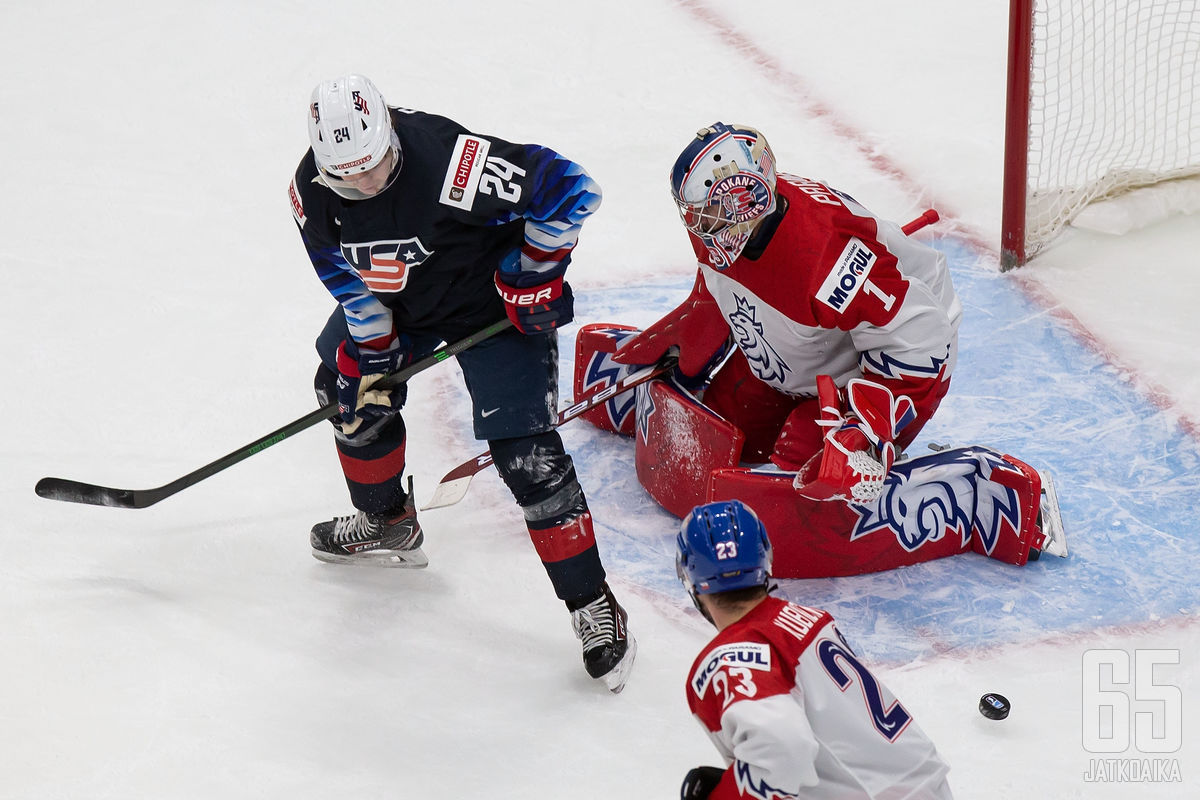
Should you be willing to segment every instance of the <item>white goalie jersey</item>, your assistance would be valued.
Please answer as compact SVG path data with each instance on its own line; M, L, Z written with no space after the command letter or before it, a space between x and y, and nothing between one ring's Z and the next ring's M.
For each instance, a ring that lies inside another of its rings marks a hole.
M948 767L907 710L853 653L827 613L768 597L741 620L719 633L694 662L687 690L689 706L729 765L709 800L756 798L760 800L869 798L873 800L942 800L952 797L946 779Z

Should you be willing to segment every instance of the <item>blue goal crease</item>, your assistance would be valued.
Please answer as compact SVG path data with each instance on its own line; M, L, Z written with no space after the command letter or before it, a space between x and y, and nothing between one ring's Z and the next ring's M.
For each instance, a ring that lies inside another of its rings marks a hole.
M933 242L947 257L964 310L959 359L948 396L909 452L921 452L934 442L956 445L984 444L1013 455L1055 476L1070 552L1066 560L1048 556L1019 568L970 553L883 573L833 579L780 581L780 592L788 598L830 611L855 647L877 659L902 663L937 654L1194 615L1200 611L1200 537L1196 536L1194 505L1200 494L1200 449L1191 437L1129 384L1120 373L997 271L978 268L976 252L958 239L944 238ZM678 521L655 505L635 479L632 442L581 423L562 430L587 490L607 571L687 604L674 574L673 552ZM685 298L693 283L691 277L581 293L576 301L578 321L625 323L671 309ZM561 392L569 398L575 327L562 331Z

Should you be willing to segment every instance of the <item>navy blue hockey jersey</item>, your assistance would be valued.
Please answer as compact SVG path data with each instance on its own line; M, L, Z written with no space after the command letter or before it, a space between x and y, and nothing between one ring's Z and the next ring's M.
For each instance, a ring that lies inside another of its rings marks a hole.
M600 186L578 165L544 146L515 144L490 136L475 135L446 117L395 108L390 113L400 143L402 163L394 183L378 195L358 202L341 198L322 182L311 149L303 157L288 190L291 207L307 251L322 282L345 311L351 334L357 342L379 347L390 340L392 330L437 334L446 341L457 340L505 316L493 279L500 270L506 284L517 287L535 286L563 275L583 222L601 202Z

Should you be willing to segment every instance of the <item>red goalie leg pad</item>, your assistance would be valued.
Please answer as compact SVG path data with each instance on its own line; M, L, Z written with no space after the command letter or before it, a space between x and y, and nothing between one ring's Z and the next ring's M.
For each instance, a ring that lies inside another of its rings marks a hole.
M818 404L778 392L755 376L742 352L736 349L722 366L704 392L704 403L710 410L738 428L745 435L745 445L741 456L746 462L763 463L769 460L776 449L784 447L779 441L784 424L792 414L796 415L800 425L819 414ZM802 464L808 456L820 450L820 433L814 422L807 433L802 433L799 427L788 429L793 444L787 444L787 457ZM808 447L807 455L800 451Z
M813 500L796 493L791 474L735 468L714 471L709 488L707 501L738 499L754 510L770 533L773 546L773 575L778 578L815 578L845 576L876 572L950 556L969 550L971 544L952 532L905 543L905 531L899 531L889 525L864 525L865 507L852 505L840 500L824 501Z
M530 537L542 562L551 563L564 561L595 547L594 531L590 512L585 512L575 519L543 528L536 528L531 524L527 525Z
M635 465L639 481L663 508L678 517L682 517L704 501L710 473L715 469L736 466L739 462L745 436L738 428L665 381L651 381L645 398L635 444Z
M972 536L972 548L976 552L1004 562L1019 566L1026 565L1031 548L1042 549L1046 540L1037 523L1041 491L1041 477L1033 467L1009 455L1002 455L1003 460L1012 466L1012 470L994 469L987 475L982 475L979 480L976 521ZM994 514L991 518L983 519L979 504L991 502L996 493L985 491L988 481L999 487L1012 489L1018 525L1014 526L1011 520L1012 514Z
M574 376L574 402L580 402L615 384L627 375L638 370L640 366L619 364L612 357L621 345L640 332L637 328L625 325L593 323L584 326L579 330L576 340ZM580 416L600 429L631 436L634 430L635 390L631 389L611 398L603 404Z

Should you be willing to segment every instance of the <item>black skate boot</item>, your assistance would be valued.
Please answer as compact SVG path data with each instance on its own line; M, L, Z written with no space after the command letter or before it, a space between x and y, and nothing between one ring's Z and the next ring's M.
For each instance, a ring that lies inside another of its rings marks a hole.
M583 606L571 611L573 628L577 637L582 641L584 665L590 677L603 680L611 692L618 693L623 689L634 662L636 651L636 641L627 628L627 614L616 600L608 586L604 582L600 596Z
M428 566L428 560L422 549L423 535L417 518L410 477L408 483L408 495L404 508L398 516L369 514L361 511L315 525L309 534L314 557L325 562L412 568L422 568Z

